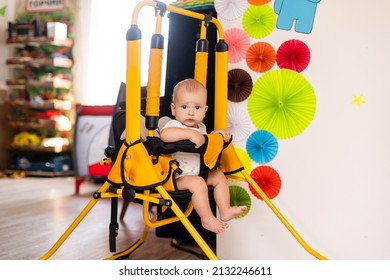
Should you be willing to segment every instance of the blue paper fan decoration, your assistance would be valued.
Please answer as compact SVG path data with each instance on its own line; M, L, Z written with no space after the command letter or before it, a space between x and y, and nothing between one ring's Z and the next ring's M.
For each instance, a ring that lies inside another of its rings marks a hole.
M248 153L252 160L258 163L263 164L270 162L276 155L278 150L278 143L275 137L269 132L265 130L257 130L250 135L246 143L246 149Z

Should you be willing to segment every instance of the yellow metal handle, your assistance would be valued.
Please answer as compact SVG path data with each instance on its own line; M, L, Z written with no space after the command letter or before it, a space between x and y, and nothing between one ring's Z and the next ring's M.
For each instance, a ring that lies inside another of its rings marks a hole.
M311 248L303 239L287 220L271 201L268 197L261 189L251 176L244 170L240 172L244 176L247 181L260 196L264 201L271 209L274 213L286 227L303 247L306 251L318 259L323 260L327 260L327 258L323 256Z

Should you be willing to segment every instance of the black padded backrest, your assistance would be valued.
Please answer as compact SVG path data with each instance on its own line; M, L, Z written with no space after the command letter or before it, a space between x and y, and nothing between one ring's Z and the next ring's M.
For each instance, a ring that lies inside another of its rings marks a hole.
M125 128L126 122L126 111L124 110L120 110L114 114L112 121L112 131L113 141L112 146L118 151L122 144L121 136L123 133Z

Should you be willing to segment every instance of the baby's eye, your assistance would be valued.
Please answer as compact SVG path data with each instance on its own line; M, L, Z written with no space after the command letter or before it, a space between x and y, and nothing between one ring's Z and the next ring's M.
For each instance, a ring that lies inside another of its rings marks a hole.
M200 110L202 107L198 105L196 106L195 107L196 110Z
M186 105L182 105L181 108L183 109L187 109L189 107Z

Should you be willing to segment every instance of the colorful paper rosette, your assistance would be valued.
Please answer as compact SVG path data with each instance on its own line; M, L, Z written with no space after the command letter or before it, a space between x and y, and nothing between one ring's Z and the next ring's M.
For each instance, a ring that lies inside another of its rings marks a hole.
M177 1L170 3L170 5L178 7L185 9L208 8L213 8L214 6L214 0L177 0Z
M273 160L276 155L278 151L278 143L275 137L269 132L265 130L257 130L251 134L247 140L246 145L246 149L251 159L256 162L262 164L268 163Z
M242 16L244 12L248 6L248 1L246 0L215 0L214 2L214 6L219 18L230 21L237 19Z
M246 63L250 69L256 72L263 73L269 70L274 66L276 57L275 51L272 45L266 42L256 42L249 47L246 54Z
M253 38L263 38L267 36L274 30L276 23L276 16L274 10L268 5L254 6L256 5L250 5L245 11L242 18L242 25L245 31Z
M229 51L228 54L228 62L231 63L237 63L245 59L246 53L250 45L250 39L248 35L243 29L239 28L230 28L224 31L225 42L228 44Z
M260 130L265 130L270 132L278 139L282 139L291 138L303 132L310 124L314 116L316 109L316 98L315 93L310 83L300 74L294 71L286 69L280 69L267 72L258 79L254 84L253 89L248 99L248 112L255 127Z
M277 171L271 167L266 165L261 165L252 170L250 174L251 177L256 183L262 191L266 194L269 199L273 199L280 193L282 181ZM251 193L257 198L262 200L262 198L250 183L248 185Z
M252 5L264 5L270 2L272 0L248 0L248 3Z
M284 68L288 69L293 70L299 73L306 69L310 61L311 56L310 51L307 45L303 42L295 39L291 39L286 41L280 45L277 51L276 56L276 60L277 64L280 68Z
M228 100L236 103L241 102L247 99L249 96L252 90L253 86L253 81L249 73L243 69L237 68L229 70L228 75Z
M247 215L247 214L250 210L251 206L251 199L249 194L243 187L235 185L231 185L230 187L229 185L230 201L230 205L233 206L245 206L248 208L245 212L235 218L241 218Z
M250 157L246 151L246 150L243 149L238 147L234 147L237 157L238 157L242 164L246 173L249 175L252 169L252 162ZM237 173L229 177L229 180L232 181L244 181L246 180L243 175L240 174L242 173Z
M247 111L245 110L245 106L235 106L235 104L229 104L228 109L227 124L227 128L232 135L232 142L239 142L245 140L249 135L252 128L252 123Z

